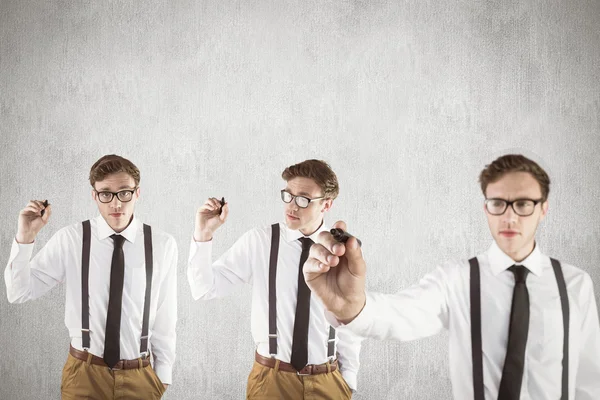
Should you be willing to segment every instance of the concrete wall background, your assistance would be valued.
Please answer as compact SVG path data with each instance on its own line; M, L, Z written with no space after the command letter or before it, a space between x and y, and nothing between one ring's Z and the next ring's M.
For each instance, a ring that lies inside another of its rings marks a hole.
M91 164L103 154L116 153L129 157L142 171L142 197L137 210L142 219L175 235L180 249L178 351L174 382L165 399L242 399L253 353L249 316L250 289L243 287L238 296L204 303L192 301L185 273L194 210L208 196L226 196L231 206L230 219L216 236L215 255L219 255L250 227L270 223L280 217L280 172L288 165L312 157L328 160L340 178L341 193L327 221L344 218L365 243L364 251L370 265L368 288L391 293L409 285L444 259L469 257L486 249L490 242L476 177L485 164L507 151L516 150L537 158L552 176L551 210L538 235L542 250L591 273L600 303L600 192L598 181L600 174L600 3L594 0L567 2L519 1L495 2L450 1L174 1L122 2L0 0L0 259L5 266L19 211L30 198L49 198L55 207L51 223L39 234L39 247L59 228L97 214L86 178ZM0 399L43 399L59 397L60 374L68 348L68 334L63 322L64 287L57 287L41 300L22 305L0 301ZM363 347L358 399L446 399L450 397L446 335L410 343L367 341Z

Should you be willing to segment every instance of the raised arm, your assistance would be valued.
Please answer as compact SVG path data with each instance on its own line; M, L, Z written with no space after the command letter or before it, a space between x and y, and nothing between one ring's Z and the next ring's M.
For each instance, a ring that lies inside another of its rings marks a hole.
M64 232L60 231L51 238L44 248L31 260L35 240L40 230L47 224L52 212L52 206L39 200L32 200L19 214L17 235L13 241L10 256L4 273L8 301L12 303L20 303L40 297L63 280L65 275L64 264L62 260L66 245L65 241L61 239Z
M193 298L205 300L224 296L230 293L241 284L250 282L252 275L250 251L252 247L250 231L244 235L213 264L212 257L212 238L215 232L226 220L229 209L228 203L222 204L217 198L210 198L197 210L194 237L190 246L187 275Z

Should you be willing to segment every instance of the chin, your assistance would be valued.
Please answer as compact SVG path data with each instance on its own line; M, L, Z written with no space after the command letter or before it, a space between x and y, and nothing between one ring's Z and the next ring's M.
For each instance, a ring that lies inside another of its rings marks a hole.
M121 224L118 225L111 226L111 228L116 232L120 232L125 229L125 225Z
M517 252L523 247L521 243L519 243L508 241L504 241L499 243L502 250L506 253L515 253Z
M294 230L298 230L300 227L300 221L296 220L297 221L291 221L290 219L286 218L286 224L289 229Z
M113 230L118 231L125 229L128 224L128 219L124 217L117 218L111 217L109 215L108 221L106 222L110 221L108 224Z

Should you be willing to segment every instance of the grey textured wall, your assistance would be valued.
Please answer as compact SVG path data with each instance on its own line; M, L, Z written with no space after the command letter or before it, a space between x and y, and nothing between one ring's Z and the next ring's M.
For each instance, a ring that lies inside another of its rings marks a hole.
M553 178L550 215L540 228L539 241L544 251L590 272L600 301L600 191L597 180L600 174L600 3L595 0L553 2L543 1L333 1L86 1L0 0L0 259L4 268L15 232L18 212L30 198L49 198L55 207L52 222L39 234L39 247L60 227L96 215L86 178L90 165L103 154L116 152L133 160L142 169L142 197L137 212L144 220L175 235L180 249L178 355L173 384L165 399L242 399L253 353L249 316L250 289L243 287L238 296L209 302L192 302L185 271L195 208L209 195L225 196L232 206L229 221L217 234L215 252L218 256L241 234L255 225L270 223L281 215L279 172L287 165L312 157L328 160L339 175L342 190L328 221L344 218L365 243L370 288L391 293L410 284L444 259L468 257L486 249L490 242L476 179L482 166L507 150L517 149L540 159ZM63 322L64 287L58 287L41 300L22 305L9 305L0 286L0 399L43 399L59 397L60 374L67 353L68 334ZM450 397L446 334L413 343L365 342L357 399L446 399Z

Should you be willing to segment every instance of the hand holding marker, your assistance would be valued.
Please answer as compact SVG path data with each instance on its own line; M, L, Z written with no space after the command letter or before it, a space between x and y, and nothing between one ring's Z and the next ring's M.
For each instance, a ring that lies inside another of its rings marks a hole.
M330 232L334 238L336 240L339 242L346 243L349 238L354 237L354 236L343 230L339 228L331 228ZM356 238L360 247L362 246L362 243L360 239Z

